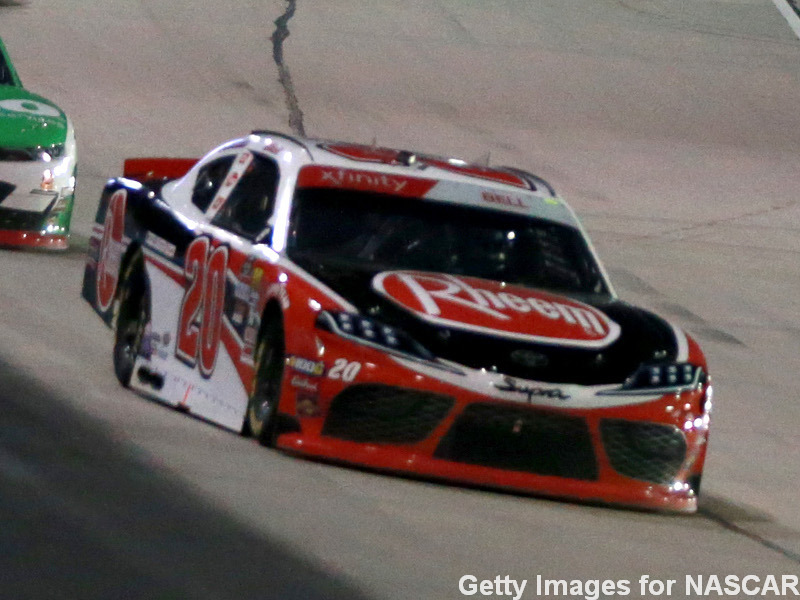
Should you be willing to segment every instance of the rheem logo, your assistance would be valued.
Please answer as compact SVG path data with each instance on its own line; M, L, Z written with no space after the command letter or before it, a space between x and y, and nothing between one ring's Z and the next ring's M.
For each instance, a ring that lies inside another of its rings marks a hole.
M372 284L376 291L422 319L436 324L524 341L593 348L606 346L618 338L621 328L598 309L568 298L531 289L485 280L441 274L406 271L384 272L375 277Z

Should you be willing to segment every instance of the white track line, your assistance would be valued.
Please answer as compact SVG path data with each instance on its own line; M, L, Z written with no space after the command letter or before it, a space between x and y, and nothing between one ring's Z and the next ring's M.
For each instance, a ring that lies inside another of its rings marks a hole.
M795 10L789 3L787 0L773 0L773 2L786 20L797 37L800 38L800 17Z

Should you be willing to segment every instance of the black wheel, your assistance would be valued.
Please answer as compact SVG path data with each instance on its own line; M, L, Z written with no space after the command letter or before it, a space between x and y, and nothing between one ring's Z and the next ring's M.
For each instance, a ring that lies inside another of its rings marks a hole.
M277 435L277 410L281 392L285 356L283 327L279 318L273 317L266 325L257 346L255 358L256 372L247 412L246 427L255 438L263 445L273 446Z
M140 259L134 259L125 269L121 277L117 295L118 301L115 342L113 352L114 371L117 378L124 387L129 387L132 378L135 360L140 351L146 326L149 320L149 304L143 264Z

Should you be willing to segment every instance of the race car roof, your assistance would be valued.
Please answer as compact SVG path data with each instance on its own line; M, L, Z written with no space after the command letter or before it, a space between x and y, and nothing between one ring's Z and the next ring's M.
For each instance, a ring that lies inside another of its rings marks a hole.
M377 146L334 141L298 138L271 131L253 131L263 143L262 148L269 153L279 148L273 138L283 138L303 147L309 159L300 170L297 187L323 187L377 192L397 196L413 197L532 216L578 227L576 216L545 180L519 169L508 167L492 167L474 164L455 158L448 158Z

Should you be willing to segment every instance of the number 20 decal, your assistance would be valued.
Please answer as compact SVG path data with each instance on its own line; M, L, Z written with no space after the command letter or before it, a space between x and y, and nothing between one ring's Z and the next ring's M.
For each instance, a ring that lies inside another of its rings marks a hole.
M209 237L202 237L194 240L186 249L184 270L187 286L181 306L179 318L175 353L177 357L191 367L198 366L201 376L209 378L214 370L220 341L228 259L228 248L223 246L211 249Z
M96 296L98 308L103 312L107 311L110 307L114 298L118 282L120 263L120 248L123 242L125 223L125 212L127 196L126 190L122 189L116 191L109 200L103 228L103 234L98 254L96 277Z
M340 379L345 382L353 382L360 370L362 365L358 362L350 362L344 358L339 358L334 361L334 365L330 370L328 376L331 379Z

